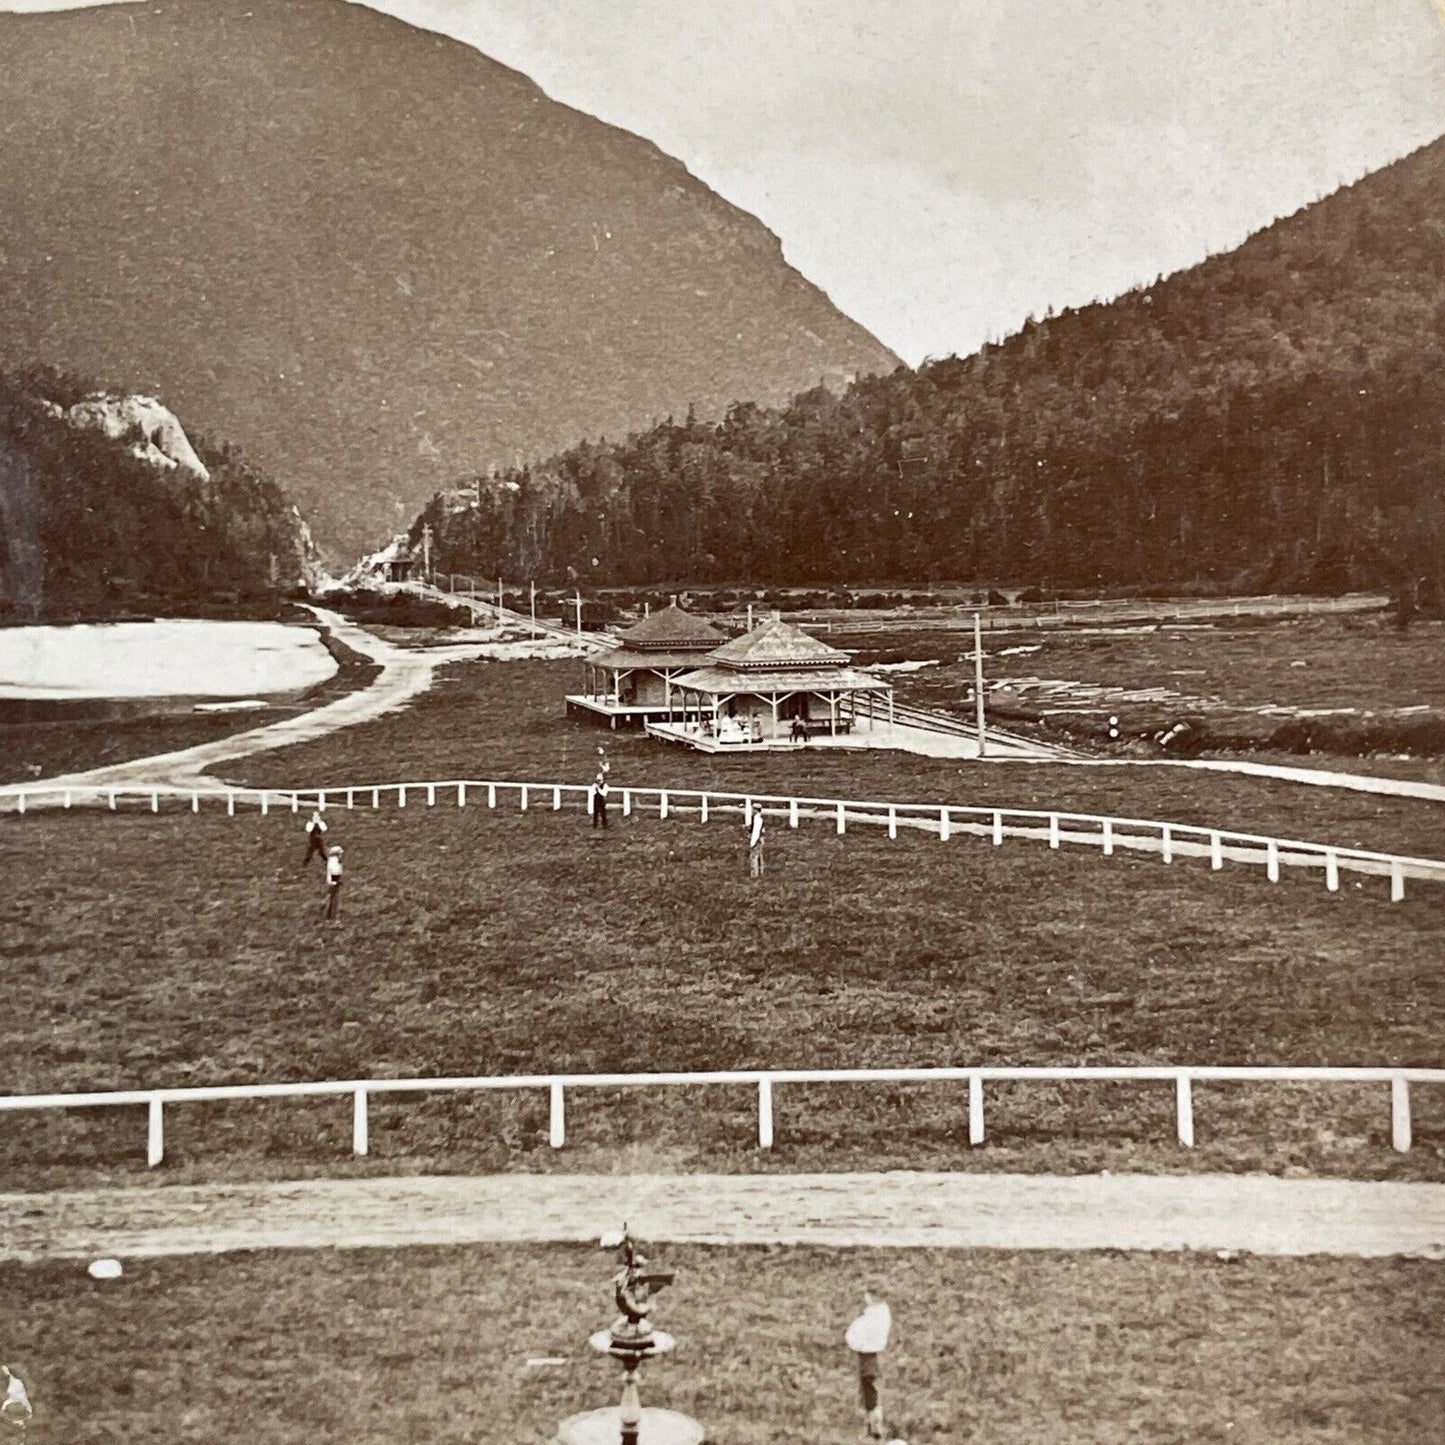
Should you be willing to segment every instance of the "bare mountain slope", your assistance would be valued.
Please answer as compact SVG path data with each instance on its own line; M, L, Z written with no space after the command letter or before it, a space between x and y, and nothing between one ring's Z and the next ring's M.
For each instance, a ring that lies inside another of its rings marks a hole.
M340 0L165 0L152 4L0 19L0 364L43 362L159 394L204 430L234 438L301 502L324 541L345 552L410 518L435 488L458 474L638 426L693 404L708 417L739 397L775 402L819 380L893 368L897 359L784 262L777 238L644 140L550 101L532 82L466 47Z

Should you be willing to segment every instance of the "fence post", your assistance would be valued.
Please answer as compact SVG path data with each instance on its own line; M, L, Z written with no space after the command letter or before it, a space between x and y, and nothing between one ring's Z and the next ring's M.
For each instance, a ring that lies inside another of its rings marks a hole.
M553 811L557 811L561 809L562 805L561 790L560 786L553 786Z
M1113 826L1112 820L1105 819L1103 823L1102 836L1102 851L1105 856L1112 855L1114 851Z
M233 817L235 813L235 800L233 792L227 791L227 815Z
M268 815L269 811L269 800L267 792L263 790L260 794L259 802L260 812L263 817Z
M1181 1073L1176 1076L1176 1108L1178 1141L1183 1147L1194 1148L1194 1125L1192 1101L1192 1083L1189 1074Z
M1222 843L1221 833L1213 830L1210 834L1210 851L1211 869L1215 871L1221 870L1223 866Z
M368 1094L365 1089L356 1089L353 1096L352 1151L355 1156L366 1156L369 1152Z
M108 804L111 811L116 811L116 794L114 789L110 789L108 795ZM22 801L23 803L23 794Z
M1408 1082L1403 1076L1397 1076L1391 1080L1392 1102L1391 1138L1393 1148L1400 1152L1410 1151L1412 1141L1411 1109Z
M622 816L627 817L631 815L632 808L631 789L624 789L622 796Z
M1161 853L1162 861L1167 864L1172 863L1172 830L1168 825L1164 825L1161 830Z
M950 818L948 808L942 808L940 811L939 830L939 837L941 841L948 841L950 837Z
M520 789L520 810L525 812L528 808L529 798L529 791L528 786L524 784Z
M293 791L290 798L290 811L294 814L299 813L299 795Z
M18 812L23 815L26 811L26 793L23 789L18 792Z
M466 782L459 782L457 786L457 807L461 808L466 806Z
M985 1137L983 1081L980 1075L974 1074L969 1077L969 1141L971 1146L982 1145Z
M1390 868L1390 884L1391 888L1390 897L1392 902L1402 901L1404 897L1404 878L1402 866L1398 861L1392 861Z
M836 810L836 831L838 835L843 835L846 830L845 810L843 802L838 802Z
M1059 818L1057 814L1049 814L1049 845L1051 849L1058 849L1060 845L1060 837Z
M1266 858L1267 878L1272 882L1278 882L1280 875L1280 864L1278 844L1272 839L1267 843Z
M1339 889L1339 872L1337 855L1333 849L1326 849L1325 854L1325 878L1327 890L1336 893Z
M758 1080L758 1147L764 1149L772 1148L774 1140L774 1130L772 1088L772 1080L768 1075L761 1075Z
M666 790L661 790L659 794L659 818L665 820L668 816L668 807L669 809L668 795Z
M788 823L790 828L795 829L799 826L799 817L798 802L796 798L792 798L789 802L789 812Z
M371 807L375 809L379 808L379 789L373 788L371 798Z
M354 789L348 788L346 791L346 805L347 810L354 810Z
M70 809L72 805L72 801L71 790L67 789L63 791L63 800L62 805L64 809Z
M435 804L435 785L429 783L426 788L426 792L427 806L432 808Z
M154 789L151 793L151 809L152 813L158 813L158 794Z
M890 839L897 839L897 818L896 807L890 805L888 812L888 835Z
M397 790L398 796L397 800L399 809L406 807L406 790L405 786L399 786Z
M1003 830L1002 813L996 810L993 815L993 830L992 841L994 846L1000 846L1003 841Z
M163 1103L160 1097L152 1096L148 1103L147 1156L147 1168L155 1168L162 1163L164 1156L164 1136Z
M193 791L191 797L191 810L194 814L199 812L199 801L198 794Z
M558 1150L564 1146L566 1135L564 1085L559 1081L552 1081L549 1087L549 1146Z
M496 793L496 785L493 783L487 783L487 790L488 808L495 808L497 804Z

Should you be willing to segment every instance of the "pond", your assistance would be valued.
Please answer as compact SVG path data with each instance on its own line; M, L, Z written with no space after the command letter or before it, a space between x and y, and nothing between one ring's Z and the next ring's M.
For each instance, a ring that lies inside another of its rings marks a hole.
M198 698L254 698L306 689L335 675L338 666L315 630L273 622L173 619L141 622L0 628L0 699L40 699L58 702L89 699Z

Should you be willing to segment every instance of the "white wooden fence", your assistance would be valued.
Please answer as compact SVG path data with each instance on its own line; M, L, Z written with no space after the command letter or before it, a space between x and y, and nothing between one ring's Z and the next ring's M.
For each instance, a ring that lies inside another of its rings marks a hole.
M284 1084L198 1086L163 1089L0 1097L0 1113L143 1105L147 1108L147 1164L156 1168L164 1159L164 1109L181 1103L309 1097L351 1096L353 1155L369 1153L369 1102L371 1095L490 1091L546 1091L549 1101L549 1144L558 1149L566 1143L566 1090L597 1088L740 1086L756 1089L758 1148L771 1148L775 1140L775 1091L779 1086L817 1084L922 1084L967 1083L969 1091L969 1143L976 1147L985 1141L984 1088L986 1082L1127 1081L1173 1083L1177 1140L1184 1147L1195 1146L1193 1083L1390 1084L1392 1144L1397 1151L1409 1151L1412 1140L1410 1084L1445 1084L1445 1069L1370 1067L1143 1066L999 1066L914 1068L735 1070L687 1072L491 1076L324 1081Z
M803 818L824 818L842 835L850 824L885 828L893 839L901 826L923 831L946 841L955 835L978 836L998 846L1007 838L1046 840L1051 850L1070 845L1098 848L1105 857L1122 850L1158 854L1166 864L1180 857L1208 857L1213 872L1230 862L1263 867L1270 881L1277 881L1286 867L1320 871L1328 891L1338 892L1342 872L1388 877L1391 901L1403 900L1406 878L1445 883L1445 861L1168 822L1059 811L932 804L896 803L675 789L615 788L623 816L654 811L663 820L674 814L697 814L704 824L716 814L736 812L749 819L755 807L796 829ZM297 812L304 808L378 808L454 801L457 807L480 804L557 811L570 804L585 806L587 787L577 784L506 781L448 780L358 785L323 789L280 790L214 786L193 789L171 786L0 787L0 811L89 807L117 810L125 803L159 813L162 801L198 812L203 806L222 807L232 816L239 807Z

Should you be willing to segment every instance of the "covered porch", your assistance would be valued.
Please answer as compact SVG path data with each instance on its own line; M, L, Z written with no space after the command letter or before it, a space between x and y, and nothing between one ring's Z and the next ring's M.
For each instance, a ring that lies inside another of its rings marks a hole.
M747 748L796 746L814 743L837 743L857 732L870 732L893 722L893 690L886 682L851 668L810 669L797 674L752 678L727 668L700 669L676 681L675 688L679 701L675 715L649 722L647 732L663 740L681 742L705 751L730 751Z

